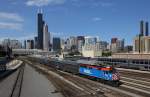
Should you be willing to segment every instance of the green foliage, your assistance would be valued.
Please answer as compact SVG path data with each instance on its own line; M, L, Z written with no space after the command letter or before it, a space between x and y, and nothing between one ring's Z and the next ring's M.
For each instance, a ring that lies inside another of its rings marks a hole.
M72 56L77 55L81 55L81 53L77 51L73 52L70 52L69 55Z
M112 54L110 51L108 52L102 52L102 56L105 57L111 56Z
M6 56L6 52L2 51L0 51L0 57L2 57Z

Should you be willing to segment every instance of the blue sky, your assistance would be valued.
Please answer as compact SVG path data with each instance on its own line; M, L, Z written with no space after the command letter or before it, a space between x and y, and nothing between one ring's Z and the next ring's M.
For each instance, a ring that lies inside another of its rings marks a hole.
M126 42L126 44L132 44L133 39L139 32L139 21L142 20L150 22L150 0L2 0L0 4L0 40L1 40L8 37L9 38L22 40L26 39L30 39L34 36L37 35L37 11L39 8L43 8L44 18L46 22L49 26L49 32L52 32L53 36L58 36L64 38L71 36L83 35L88 36L99 36L101 40L105 40L109 42L112 37L117 37L121 39L124 38Z

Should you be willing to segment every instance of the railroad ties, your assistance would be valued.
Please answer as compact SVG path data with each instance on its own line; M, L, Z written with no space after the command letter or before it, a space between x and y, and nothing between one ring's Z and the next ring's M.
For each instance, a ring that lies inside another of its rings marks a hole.
M121 76L121 80L122 84L121 83L120 87L112 87L94 80L90 80L86 78L84 78L80 76L71 74L71 73L58 70L52 68L47 65L44 65L37 62L28 61L32 66L37 68L42 72L46 73L46 76L50 77L55 76L52 78L50 78L50 80L54 80L54 83L59 85L57 86L62 88L62 90L68 90L66 93L69 91L74 94L76 94L76 96L67 96L70 97L108 97L150 97L150 77L149 72L147 73L144 72L146 71L128 70L130 69L119 70ZM58 82L58 83L55 82L59 81Z
M132 91L134 93L141 95L145 97L150 97L150 74L149 76L150 72L146 71L130 70L132 69L127 70L129 69L121 69L119 70L121 77L121 81L123 84L118 88L128 91Z
M12 92L10 96L11 97L20 97L22 85L24 72L24 65L20 68L18 69L20 69L18 74L17 77L17 78L14 84Z

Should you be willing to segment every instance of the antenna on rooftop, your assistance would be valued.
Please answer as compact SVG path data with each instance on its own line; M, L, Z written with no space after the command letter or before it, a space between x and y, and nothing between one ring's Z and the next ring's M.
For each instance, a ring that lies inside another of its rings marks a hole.
M40 13L43 13L43 9L41 7Z
M43 9L41 7L39 10L38 8L38 13L42 13L41 14L43 13Z

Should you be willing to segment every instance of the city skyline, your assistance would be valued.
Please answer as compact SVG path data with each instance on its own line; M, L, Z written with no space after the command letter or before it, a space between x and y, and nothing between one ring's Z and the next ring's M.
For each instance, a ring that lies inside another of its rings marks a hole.
M86 2L83 0L30 0L24 1L26 0L20 1L18 0L14 1L8 0L4 0L0 5L2 6L0 10L0 39L8 38L12 38L20 40L29 39L33 39L35 35L36 37L37 35L37 29L36 25L37 21L37 10L42 8L45 21L46 21L49 27L49 32L52 32L53 35L58 37L65 38L71 36L99 36L100 40L104 40L110 42L110 41L112 37L116 37L121 39L125 38L126 44L133 44L133 38L140 32L139 28L139 24L140 20L148 21L149 23L150 19L150 15L148 12L150 1L146 0L138 0L140 1L132 0L121 1L117 0L113 1L109 0L87 0Z

